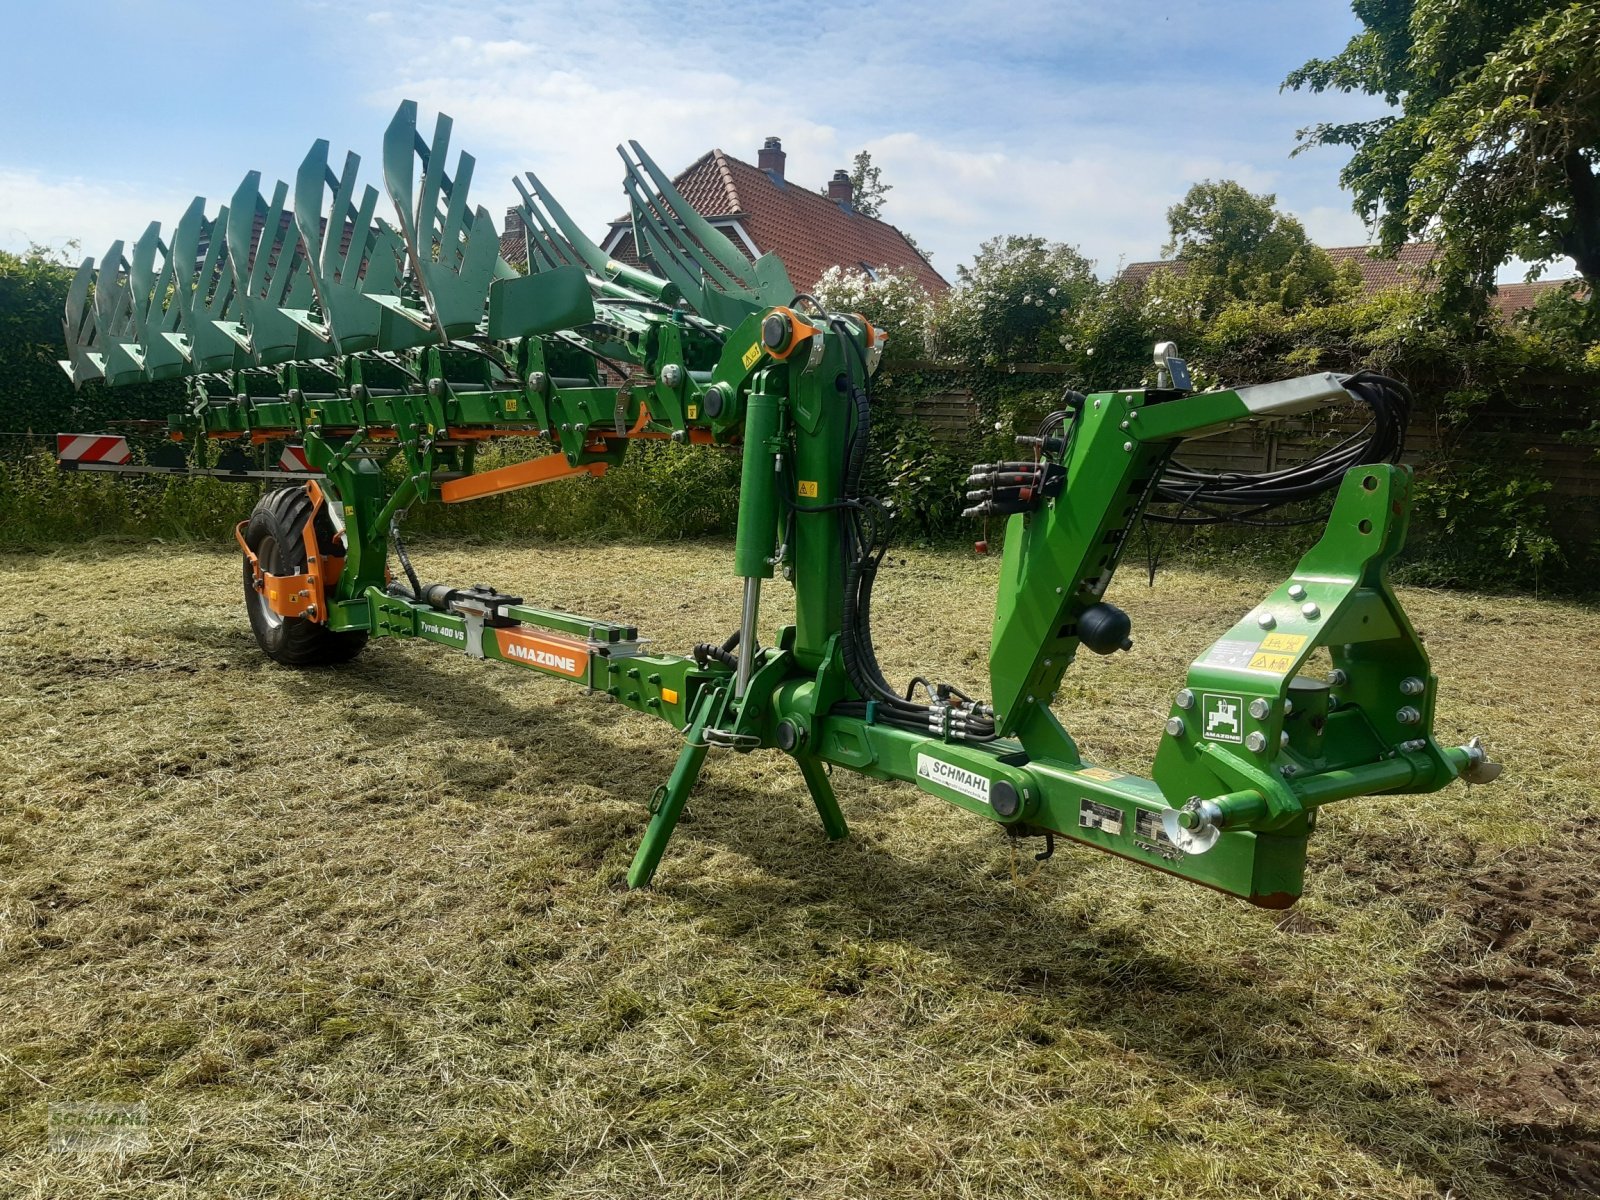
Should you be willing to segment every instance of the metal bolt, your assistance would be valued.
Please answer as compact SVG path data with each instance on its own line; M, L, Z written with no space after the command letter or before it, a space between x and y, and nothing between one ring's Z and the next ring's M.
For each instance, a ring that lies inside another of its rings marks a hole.
M1280 769L1280 773L1283 777L1288 778L1292 777L1297 773L1298 769L1296 765L1292 764L1284 764Z
M1286 698L1283 703L1283 709L1285 716L1292 714L1294 707L1292 701Z
M1275 627L1276 622L1274 616L1268 612L1264 612L1258 615L1257 621L1258 625L1263 629L1269 630Z
M1399 689L1402 694L1408 696L1417 696L1422 694L1426 687L1425 683L1420 677L1406 677L1399 685Z
M1427 745L1426 739L1412 739L1402 743L1399 748L1403 751L1409 753L1423 751Z
M1348 678L1347 674L1344 670L1337 668L1333 668L1327 677L1327 682L1332 686L1342 686L1348 682Z
M1167 734L1174 737L1180 737L1185 733L1186 727L1185 723L1181 717L1173 716L1166 722L1165 729Z
M1129 419L1135 421L1139 418L1139 412L1135 410L1129 413Z
M669 363L663 369L661 375L662 382L668 387L677 388L682 381L683 376L681 365L674 363Z
M1102 401L1097 398L1093 402L1093 408L1096 410L1100 409Z
M436 397L442 396L444 390L444 382L442 378L438 377L433 377L428 380L427 388L430 394Z
M1133 448L1133 444L1130 440L1129 442L1125 442L1123 448L1125 452L1131 452Z
M1303 616L1310 620L1316 620L1320 615L1320 610L1316 604L1309 601L1302 605L1301 610Z
M1290 598L1296 601L1300 601L1304 599L1306 595L1306 591L1302 585L1295 583L1290 585L1287 593Z
M1250 701L1249 712L1252 717L1258 720L1264 720L1270 714L1271 706L1265 698L1257 698Z
M1245 745L1248 750L1255 753L1260 753L1264 751L1267 743L1265 735L1258 731L1250 733L1245 740Z
M1418 723L1421 718L1420 712L1416 707L1407 705L1399 709L1396 714L1396 719L1400 724L1409 725Z
M1125 431L1129 429L1129 423L1126 419L1118 426Z
M1179 708L1186 710L1191 709L1195 702L1195 698L1194 694L1190 689L1184 688L1179 691L1176 696L1176 703Z
M1280 747L1287 747L1289 743L1289 735L1287 731L1282 731L1280 734Z
M351 386L350 392L352 399L360 401L368 398L368 388L363 384L358 383Z

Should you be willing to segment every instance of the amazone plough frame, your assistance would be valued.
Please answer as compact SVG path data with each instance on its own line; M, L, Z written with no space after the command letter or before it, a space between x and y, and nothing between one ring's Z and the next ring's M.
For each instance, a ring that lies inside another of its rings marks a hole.
M690 207L636 143L622 151L635 240L650 271L609 259L530 174L517 182L532 260L523 276L502 261L489 213L468 204L472 157L446 171L451 122L441 115L426 142L406 102L384 136L382 177L396 220L378 219L376 189L358 189L355 154L335 174L319 141L288 184L264 196L254 172L213 216L197 198L166 242L158 225L79 271L66 307L67 371L77 383L188 378L190 401L171 429L203 470L202 445L301 445L316 479L268 493L238 534L249 618L266 653L292 666L346 661L372 637L410 638L551 675L671 723L685 738L678 764L656 794L628 881L649 882L708 752L780 751L794 760L831 838L847 833L829 774L835 767L902 781L1018 833L1065 837L1273 908L1296 899L1318 807L1375 792L1424 792L1497 773L1478 745L1440 747L1431 736L1437 680L1385 574L1405 535L1412 477L1394 462L1349 459L1324 533L1293 574L1203 653L1174 697L1150 780L1086 764L1050 704L1080 645L1107 654L1129 647L1127 617L1103 599L1131 529L1163 491L1170 455L1183 439L1364 396L1371 384L1324 373L1263 386L1197 393L1166 351L1161 385L1068 398L1020 460L974 468L974 511L1008 516L990 659L992 699L980 702L947 685L891 688L873 655L870 604L890 514L861 489L882 335L860 314L832 313L795 289L775 257L749 261ZM745 582L737 633L678 654L648 650L633 626L542 608L491 587L422 583L399 537L407 509L606 471L640 438L737 449L743 474L732 570ZM760 587L779 573L795 587L795 621L761 640ZM482 471L477 448L512 438L544 443L547 453ZM1307 665L1325 647L1332 672L1313 676Z

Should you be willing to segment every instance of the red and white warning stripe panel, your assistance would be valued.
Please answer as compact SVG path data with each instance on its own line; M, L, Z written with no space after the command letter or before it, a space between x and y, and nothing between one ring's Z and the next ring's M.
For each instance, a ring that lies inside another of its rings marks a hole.
M83 466L120 466L130 463L131 455L126 437L92 434L57 434L57 454L59 463Z
M280 458L279 463L279 469L288 472L312 472L312 468L305 450L302 446L286 445Z

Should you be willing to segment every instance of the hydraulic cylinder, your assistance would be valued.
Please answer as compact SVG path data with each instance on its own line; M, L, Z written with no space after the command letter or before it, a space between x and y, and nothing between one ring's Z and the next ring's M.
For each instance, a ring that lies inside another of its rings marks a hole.
M742 697L753 669L757 635L760 580L773 577L779 500L778 489L782 463L781 418L781 397L766 390L768 376L763 372L750 394L746 405L740 499L735 548L735 573L745 579L735 697Z

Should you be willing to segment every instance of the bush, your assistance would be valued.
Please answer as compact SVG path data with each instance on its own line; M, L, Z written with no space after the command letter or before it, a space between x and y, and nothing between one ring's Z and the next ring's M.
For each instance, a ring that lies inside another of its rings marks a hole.
M261 485L234 483L212 477L142 476L59 471L51 450L42 449L0 461L0 550L31 550L103 536L231 542L234 526L248 516L261 491Z

